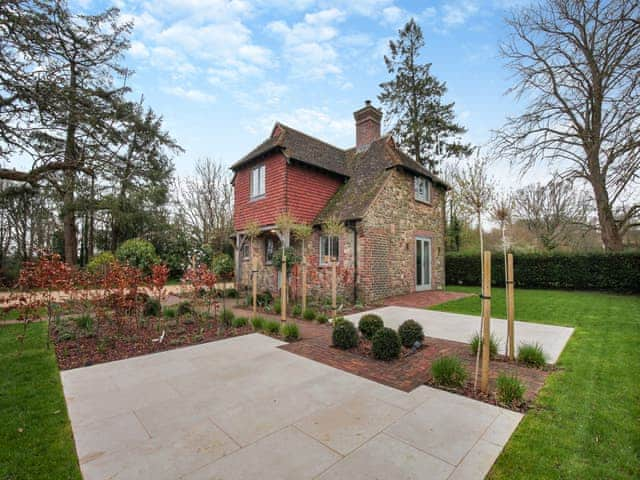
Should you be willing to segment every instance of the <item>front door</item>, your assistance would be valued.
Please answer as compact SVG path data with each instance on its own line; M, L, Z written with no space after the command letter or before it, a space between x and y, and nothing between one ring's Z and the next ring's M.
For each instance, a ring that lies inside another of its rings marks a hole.
M431 289L431 240L427 238L417 237L416 240L416 291Z

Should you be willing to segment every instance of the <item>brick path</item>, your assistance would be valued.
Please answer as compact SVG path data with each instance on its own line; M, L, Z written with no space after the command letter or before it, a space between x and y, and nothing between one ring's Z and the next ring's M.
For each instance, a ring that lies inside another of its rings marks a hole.
M468 344L436 338L425 337L425 346L414 354L389 362L378 361L354 351L344 351L331 346L332 326L299 320L298 324L301 332L301 340L279 347L285 350L371 380L408 392L421 385L431 381L430 367L433 360L444 355L454 355L461 359L470 374L466 389L472 389L475 358L470 352ZM520 367L497 358L490 363L490 390L495 389L495 380L500 373L517 374L518 378L526 385L525 399L532 400L543 385L549 372L541 370Z
M417 308L424 308L453 300L467 297L472 295L467 293L457 292L450 292L444 291L433 290L429 291L416 292L405 295L390 297L384 300L384 306L401 306Z

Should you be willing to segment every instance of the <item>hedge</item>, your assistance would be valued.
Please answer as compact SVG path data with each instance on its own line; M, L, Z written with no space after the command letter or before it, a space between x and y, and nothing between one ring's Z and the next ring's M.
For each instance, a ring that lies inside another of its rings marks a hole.
M600 290L623 292L640 292L640 252L627 252L623 253L556 253L552 254L534 253L514 253L515 286L521 288ZM480 255L446 254L446 284L451 285L463 285L476 286L480 285ZM493 253L492 258L492 285L504 285L504 257L502 253Z

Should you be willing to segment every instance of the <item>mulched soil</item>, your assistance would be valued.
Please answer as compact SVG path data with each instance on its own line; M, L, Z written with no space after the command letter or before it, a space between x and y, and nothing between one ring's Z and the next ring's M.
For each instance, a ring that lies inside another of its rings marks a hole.
M430 373L431 362L444 355L454 355L461 359L470 376L464 388L451 391L492 404L498 404L494 393L487 396L475 391L473 383L475 368L475 357L471 352L468 344L430 337L426 337L423 346L414 353L404 348L400 358L389 362L380 361L373 358L370 351L370 343L362 338L359 346L350 350L343 350L333 347L331 340L332 327L328 325L321 325L310 322L298 321L301 332L301 341L279 347L282 349L404 391L408 392L423 384L441 388L433 383ZM525 411L529 407L553 368L540 369L530 368L506 361L502 356L490 361L490 379L489 390L495 393L495 381L500 373L516 374L527 388L524 404L508 406L514 410Z
M99 325L98 334L88 335L80 329L71 330L73 327L68 323L63 332L52 327L52 337L55 347L59 368L64 370L133 357L173 349L180 347L215 341L254 332L250 326L223 329L221 335L217 336L217 323L213 321L195 322L191 323L182 321L163 321L152 319L150 325L137 328L133 325L118 328L114 323L106 323ZM64 331L75 333L76 338L67 340L61 338ZM166 333L162 343L151 341L160 337L163 327Z

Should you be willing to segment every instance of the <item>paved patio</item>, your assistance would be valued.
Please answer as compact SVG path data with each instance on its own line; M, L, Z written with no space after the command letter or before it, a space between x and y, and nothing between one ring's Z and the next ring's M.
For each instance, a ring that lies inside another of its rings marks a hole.
M521 414L424 386L406 393L278 349L282 342L256 333L226 340L62 372L62 379L84 480L107 479L293 479L483 479L521 419Z
M399 306L388 306L366 312L357 313L344 317L357 324L361 316L367 313L375 313L382 317L386 326L396 329L407 319L413 319L422 324L426 335L433 337L468 343L473 334L480 330L480 317ZM515 321L515 342L516 346L523 342L536 343L542 344L548 363L556 363L561 353L573 332L574 328ZM504 342L507 336L507 321L502 319L495 319L491 318L491 330L500 341L499 351L504 354Z

